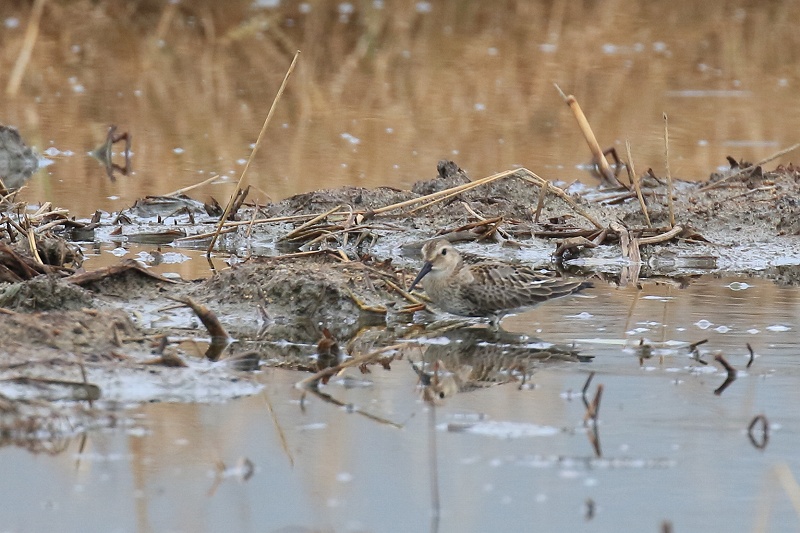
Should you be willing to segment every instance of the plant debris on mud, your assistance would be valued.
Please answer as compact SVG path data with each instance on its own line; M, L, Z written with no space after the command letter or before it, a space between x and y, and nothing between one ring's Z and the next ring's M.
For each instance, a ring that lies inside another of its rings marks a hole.
M419 250L426 240L437 237L464 243L469 252L600 278L612 284L635 284L647 279L681 278L682 284L706 272L741 272L771 274L785 284L797 279L778 267L798 264L800 170L790 165L768 172L734 162L731 170L701 183L677 182L671 187L650 172L639 181L640 196L632 185L607 188L548 183L524 168L473 181L454 162L442 161L436 178L417 182L411 191L349 187L308 192L263 207L246 204L246 189L225 223L217 247L231 256L230 268L200 280L182 280L152 275L144 265L129 260L112 267L88 272L82 268L81 242L119 239L187 247L208 244L222 210L181 195L144 199L117 215L99 213L84 222L48 205L24 216L11 195L4 199L0 245L0 328L3 334L0 400L43 398L41 383L65 379L84 392L89 382L98 385L101 398L116 397L123 401L167 400L204 401L251 393L260 387L241 372L265 364L315 371L340 363L343 354L355 356L425 334L421 317L432 308L420 295L405 291L419 265ZM470 362L458 361L470 371L456 373L462 390L497 373L480 357ZM569 349L549 349L529 360L577 360ZM498 363L505 376L530 373L530 366L518 361L522 354L511 362ZM216 352L220 362L204 360L205 347L219 341L220 331L228 333ZM216 333L203 331L201 322L218 324ZM397 355L368 363L391 364ZM68 394L58 399L76 401L86 399ZM666 198L671 190L673 198L672 212ZM209 316L197 318L200 305Z

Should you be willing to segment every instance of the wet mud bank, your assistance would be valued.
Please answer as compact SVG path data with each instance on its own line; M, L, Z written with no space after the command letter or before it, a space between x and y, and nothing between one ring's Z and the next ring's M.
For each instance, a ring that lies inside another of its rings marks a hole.
M158 401L214 401L256 392L260 386L246 372L266 364L317 372L341 362L345 354L356 358L401 344L363 363L388 365L408 355L401 348L415 342L417 363L426 350L446 369L448 360L440 345L426 340L454 329L429 330L435 310L420 292L405 292L421 263L419 252L424 241L436 237L449 239L465 252L569 273L613 286L653 282L683 284L702 274L744 273L769 277L784 285L797 283L799 170L784 166L769 172L739 164L703 183L667 182L650 174L637 187L589 188L580 184L549 184L524 168L473 181L453 162L442 161L435 178L418 182L412 190L345 188L310 192L265 206L248 205L242 190L240 203L224 226L217 247L230 255L230 267L198 281L157 276L135 260L88 272L81 268L81 249L89 243L126 241L151 243L159 249L206 247L222 213L218 206L179 195L145 199L119 214L98 213L92 220L78 221L53 208L39 210L22 224L11 209L5 210L6 234L0 245L0 328L3 338L0 393L10 401L70 400L75 409L104 413L123 402ZM482 338L451 338L459 353L456 390L467 389L499 372L508 378L528 375L532 368L525 362L569 364L588 359L570 350L525 338ZM493 347L514 357L480 357L468 364L462 360L469 346Z

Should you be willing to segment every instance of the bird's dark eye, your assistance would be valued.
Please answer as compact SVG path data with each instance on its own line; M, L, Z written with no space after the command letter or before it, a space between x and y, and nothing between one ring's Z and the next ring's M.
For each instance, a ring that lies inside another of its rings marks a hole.
M441 252L441 256L442 254L443 256L447 254L447 249L443 249Z

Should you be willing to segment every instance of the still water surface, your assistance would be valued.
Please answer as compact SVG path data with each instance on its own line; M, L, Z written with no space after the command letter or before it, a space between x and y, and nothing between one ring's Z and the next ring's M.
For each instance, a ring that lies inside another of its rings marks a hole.
M404 360L368 375L350 374L363 386L347 387L335 379L325 391L360 410L402 425L400 430L309 396L302 407L294 384L303 374L270 368L256 377L266 386L261 394L220 405L151 404L123 413L132 419L130 428L89 433L83 452L77 439L61 454L50 457L7 448L0 457L6 475L0 485L5 503L0 518L9 531L491 531L658 531L662 520L672 520L676 531L795 531L800 523L776 471L800 469L796 446L800 433L797 380L798 293L759 280L707 278L681 291L648 285L639 293L599 286L586 296L551 302L505 321L504 327L554 341L574 339L581 352L595 356L593 363L544 365L533 377L533 389L510 384L454 395L433 410L419 400L416 376ZM709 340L703 350L722 350L740 375L720 396L713 393L726 378L720 366L696 364L682 347L660 350L642 365L630 349L641 337L653 342ZM583 424L584 407L578 395L590 371L596 371L588 396L601 383L604 387L598 426L600 455L596 455ZM757 450L747 438L748 423L756 415L765 414L771 426L766 450ZM255 474L245 482L232 476L215 483L216 462L232 467L243 457L255 464ZM748 295L771 297L774 305L754 309ZM750 370L745 342L752 344L757 356ZM441 515L432 519L436 483Z

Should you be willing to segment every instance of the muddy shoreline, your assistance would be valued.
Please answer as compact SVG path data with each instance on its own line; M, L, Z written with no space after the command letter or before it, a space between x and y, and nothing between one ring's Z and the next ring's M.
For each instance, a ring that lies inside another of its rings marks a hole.
M521 170L473 188L457 189L474 183L455 163L442 161L435 178L418 182L411 191L349 187L305 193L265 206L241 205L217 247L231 255L230 268L198 280L169 279L149 274L145 268L132 262L91 274L80 269L80 244L124 240L152 243L182 247L205 246L219 219L219 209L184 196L147 198L117 215L100 214L91 221L74 221L62 212L41 212L32 225L39 258L33 257L29 244L9 229L0 252L3 282L0 286L1 329L4 340L0 393L17 409L20 402L66 400L73 416L107 417L121 402L160 401L215 401L255 392L260 388L243 369L269 365L319 371L325 329L345 354L356 356L422 333L433 317L418 298L403 293L419 264L419 249L425 240L441 235L469 252L563 271L617 285L657 282L683 285L702 274L763 276L782 284L797 284L800 172L794 167L738 173L745 164L704 183L676 182L673 193L675 225L671 227L665 180L645 177L641 189L650 224L633 188L597 189L578 184L541 187ZM203 357L212 340L196 313L175 301L188 298L210 309L231 339L217 363ZM97 384L101 401L88 406L84 383Z

